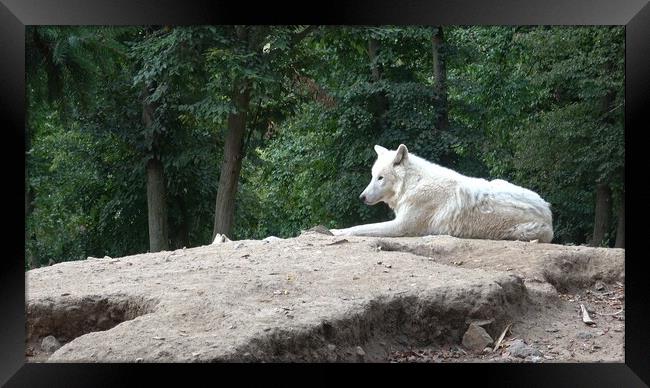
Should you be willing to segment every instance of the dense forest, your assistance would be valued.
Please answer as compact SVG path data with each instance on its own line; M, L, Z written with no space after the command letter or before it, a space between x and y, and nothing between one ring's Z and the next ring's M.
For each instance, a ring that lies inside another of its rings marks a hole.
M317 224L338 228L392 218L385 204L368 207L357 198L369 181L375 143L393 149L404 142L413 153L464 174L489 179L501 178L534 190L552 205L556 243L624 247L624 27L294 26L149 26L143 27L63 26L28 26L26 31L25 236L26 269L86 257L118 256L209 244L217 232L235 239L293 236Z

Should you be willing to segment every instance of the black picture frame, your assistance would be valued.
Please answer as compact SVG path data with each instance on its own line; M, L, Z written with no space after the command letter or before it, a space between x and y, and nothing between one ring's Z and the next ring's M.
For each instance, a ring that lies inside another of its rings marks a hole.
M644 256L639 242L646 231L649 194L643 194L643 182L647 174L645 161L630 162L630 158L643 157L644 110L650 108L650 7L647 0L572 0L547 0L521 1L512 0L414 1L378 1L299 3L270 2L258 4L216 1L123 0L59 1L0 0L0 109L6 123L3 130L6 207L11 209L13 218L5 218L4 241L10 245L1 261L0 289L0 384L16 387L53 386L128 386L135 375L179 376L183 380L189 373L177 373L175 365L113 364L25 364L25 291L23 230L25 220L17 205L24 186L24 176L19 160L24 160L25 25L262 24L328 24L349 25L372 24L485 25L626 25L626 95L625 118L626 170L626 202L630 211L625 222L642 228L627 226L626 259L625 363L583 364L455 364L359 366L345 365L300 365L296 367L309 375L302 383L349 380L340 373L358 371L365 381L373 377L388 382L391 377L403 385L417 373L425 382L439 384L450 378L454 385L474 378L483 385L512 386L616 386L627 387L648 386L650 379L650 355L648 305L645 299L649 290L643 269ZM238 384L258 377L287 386L296 375L286 373L286 366L249 366L262 369L257 373L249 373L246 365L223 365L206 368L191 367L190 375L204 374L215 382L226 382L223 372L238 377Z

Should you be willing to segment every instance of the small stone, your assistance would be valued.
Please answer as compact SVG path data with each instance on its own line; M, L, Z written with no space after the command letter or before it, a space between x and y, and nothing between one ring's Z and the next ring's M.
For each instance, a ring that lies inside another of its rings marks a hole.
M357 357L362 359L364 358L366 354L362 347L361 346L357 346L356 349L356 353Z
M329 229L322 225L317 225L305 231L302 231L302 233L306 233L310 232L324 234L333 236L334 235Z
M382 261L377 261L377 264L380 265L382 264Z
M475 323L471 323L469 327L463 336L462 340L462 344L466 349L478 352L481 351L493 342L493 340L487 332L480 326Z
M139 357L141 358L136 358L135 362L137 363L141 363L143 362L143 358Z
M41 348L45 351L49 353L51 353L59 349L61 346L60 342L54 337L54 336L50 335L42 339L41 346Z
M529 356L536 356L541 357L542 353L538 350L524 343L524 341L520 339L517 339L509 346L508 351L512 356L521 358L525 358Z
M337 347L335 346L337 345L332 344L328 344L327 347L329 351L335 351Z
M601 281L597 281L594 285L594 289L597 291L601 291L605 289L605 286L603 282Z
M576 337L582 340L587 340L592 338L593 336L591 333L587 332L578 332L576 335Z
M530 359L531 362L538 363L542 361L542 357L538 356L531 356Z

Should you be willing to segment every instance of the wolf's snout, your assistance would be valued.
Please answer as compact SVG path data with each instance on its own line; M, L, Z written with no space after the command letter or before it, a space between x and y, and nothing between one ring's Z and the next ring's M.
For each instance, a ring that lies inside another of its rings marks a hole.
M363 194L361 194L359 198L361 201L365 203L366 201L366 196Z

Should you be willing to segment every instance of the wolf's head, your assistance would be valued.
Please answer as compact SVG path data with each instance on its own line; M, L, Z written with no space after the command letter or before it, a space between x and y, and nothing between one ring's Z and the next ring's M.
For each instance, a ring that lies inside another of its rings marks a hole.
M400 171L402 166L408 163L408 149L404 144L400 144L397 150L390 150L375 144L374 149L378 156L371 170L372 176L370 183L361 194L359 198L365 203L369 205L373 205L383 201L388 203L394 196L398 190L401 180Z

